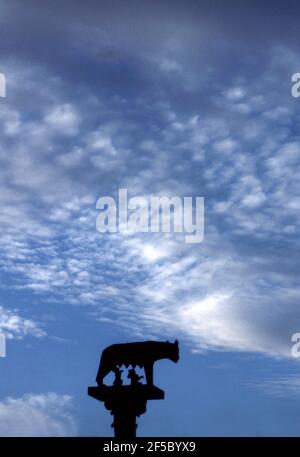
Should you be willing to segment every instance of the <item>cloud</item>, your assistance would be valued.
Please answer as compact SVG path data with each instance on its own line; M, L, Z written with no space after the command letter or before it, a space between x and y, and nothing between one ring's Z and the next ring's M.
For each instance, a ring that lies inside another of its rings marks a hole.
M300 381L298 373L294 373L284 376L278 377L266 378L261 381L255 382L250 382L246 384L253 388L261 390L270 395L284 398L288 397L292 397L296 399L299 397L299 393Z
M57 132L61 132L63 135L72 136L78 133L79 116L74 109L70 104L63 104L65 105L58 106L52 109L46 116L45 121L48 126L52 129Z
M206 41L196 40L198 23L187 32L183 24L176 35L161 29L154 34L149 21L142 44L129 34L124 45L119 34L113 44L123 58L94 63L102 32L98 29L79 36L91 44L84 66L84 82L78 80L78 73L52 62L45 68L36 64L28 69L22 60L6 61L12 77L14 97L5 99L2 113L0 154L2 179L1 192L1 222L4 227L0 246L2 271L10 276L13 289L31 291L34 301L42 295L48 300L63 299L65 304L85 304L89 313L100 320L107 319L124 326L130 334L157 336L166 333L179 334L198 350L227 350L265 353L271 356L289 356L290 335L297 331L299 292L297 272L300 266L295 253L298 246L297 228L299 224L299 146L296 132L297 108L282 79L291 71L297 56L291 48L285 53L277 47L266 46L262 65L257 54L246 59L236 73L228 72L229 63L207 56ZM130 195L205 196L205 241L196 247L186 246L180 234L100 235L96 230L96 200L103 195L116 196L119 187L127 187ZM70 21L73 32L90 28L93 18L89 13L82 23ZM35 96L25 117L24 102L33 92ZM82 55L83 49L76 39L72 45L73 52ZM222 24L219 39L222 39L226 24ZM194 43L202 44L199 55Z
M72 407L72 398L68 395L59 395L55 393L48 393L44 394L27 394L19 398L8 397L0 402L0 436L5 437L54 437L75 436L77 433L77 425L75 420L71 413Z
M21 339L27 336L41 337L46 335L45 331L40 328L33 320L29 319L24 319L15 311L3 308L4 307L0 306L0 334L4 335L8 338L12 338Z

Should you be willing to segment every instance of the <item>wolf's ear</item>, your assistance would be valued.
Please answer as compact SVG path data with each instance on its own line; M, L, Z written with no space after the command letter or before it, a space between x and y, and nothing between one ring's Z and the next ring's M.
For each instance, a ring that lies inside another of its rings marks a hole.
M178 346L179 344L177 338L174 343L178 348Z

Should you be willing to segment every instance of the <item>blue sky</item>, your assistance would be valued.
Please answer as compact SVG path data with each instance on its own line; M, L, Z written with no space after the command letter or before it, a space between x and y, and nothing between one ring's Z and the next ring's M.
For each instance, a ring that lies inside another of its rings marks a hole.
M291 334L300 332L299 247L300 171L299 140L300 102L291 96L291 75L300 70L298 25L299 7L296 2L225 2L63 1L1 1L0 70L7 79L7 98L0 98L0 172L1 274L0 329L7 337L7 358L0 358L0 435L38 436L111 435L111 418L103 406L87 396L87 386L94 383L100 351L109 344L142 339L180 339L181 359L177 365L165 360L156 365L155 383L166 391L166 400L149 404L147 413L139 419L139 436L233 436L298 435L300 430L299 360L291 357ZM119 188L127 188L130 195L205 196L205 240L198 245L185 244L180 234L99 234L96 229L96 200L103 195L116 196Z

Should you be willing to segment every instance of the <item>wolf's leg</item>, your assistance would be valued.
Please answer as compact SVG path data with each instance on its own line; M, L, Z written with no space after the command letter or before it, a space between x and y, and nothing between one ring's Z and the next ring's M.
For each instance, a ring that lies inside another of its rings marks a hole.
M150 363L146 364L144 368L145 368L145 373L147 384L147 385L152 386L153 386L153 363Z
M101 364L98 370L96 378L96 383L97 381L98 386L102 386L103 384L103 380L104 376L102 375Z
M111 367L107 366L107 364L103 362L103 359L101 359L99 367L96 378L96 381L99 386L102 386L104 377L111 371Z

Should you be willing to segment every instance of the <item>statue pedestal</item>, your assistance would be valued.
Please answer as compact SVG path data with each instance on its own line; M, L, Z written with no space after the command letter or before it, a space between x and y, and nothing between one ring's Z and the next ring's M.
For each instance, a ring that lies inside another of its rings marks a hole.
M136 417L138 417L146 412L146 405L148 400L160 400L164 399L164 391L155 386L151 386L144 384L138 384L134 385L108 386L88 387L88 395L98 400L103 402L107 410L109 410L114 417L113 427L115 432L115 437L126 439L134 438L136 435Z

